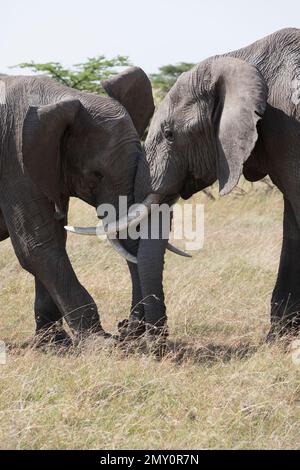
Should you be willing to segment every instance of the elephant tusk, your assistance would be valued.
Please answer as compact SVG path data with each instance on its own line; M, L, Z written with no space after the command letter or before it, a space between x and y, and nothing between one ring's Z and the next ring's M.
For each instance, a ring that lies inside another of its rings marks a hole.
M132 255L123 247L118 239L114 239L109 236L108 234L107 238L113 247L117 252L119 254L128 261L134 264L137 264L137 258ZM65 230L72 233L89 236L94 236L99 235L99 227L84 227L86 228L77 227L65 226ZM104 234L106 235L105 231Z
M108 241L110 242L112 246L117 252L117 253L128 261L134 264L137 264L137 258L135 257L131 254L123 247L118 239L113 239L109 237L108 236Z
M71 233L88 236L99 236L99 227L79 227L65 226L65 230ZM123 257L130 262L137 264L137 259L123 248L118 239L113 239L108 235L108 239L116 251ZM179 256L187 258L192 258L192 256L169 243L167 245L167 250ZM107 235L106 232L101 231L101 235Z
M102 235L102 233L98 233L99 229L102 229L102 227L82 227L64 226L65 230L71 233L74 233L79 235L92 236ZM105 231L103 234L105 235Z
M124 217L120 219L115 223L107 224L106 226L88 227L79 227L65 226L65 230L74 233L81 235L94 236L112 235L116 235L116 233L124 231L133 226L136 226L146 218L151 210L151 205L159 202L159 195L150 194L141 204L137 204L133 209L129 210L128 214Z
M176 247L169 243L167 245L167 250L168 250L177 255L180 256L188 258L192 258L192 256L191 255Z

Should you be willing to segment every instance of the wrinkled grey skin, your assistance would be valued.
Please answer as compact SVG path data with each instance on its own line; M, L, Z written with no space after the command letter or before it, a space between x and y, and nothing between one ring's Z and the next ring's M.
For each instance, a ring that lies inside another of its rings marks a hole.
M46 339L69 342L69 338L62 326L62 318L66 319L73 332L81 336L91 332L104 334L95 302L78 280L73 270L65 248L68 205L70 196L78 197L96 208L102 203L113 204L118 210L118 196L128 196L129 205L133 203L136 170L141 151L139 136L143 133L154 110L150 81L141 69L132 68L103 84L111 97L105 97L70 89L45 76L25 77L2 76L1 80L5 85L5 102L0 105L0 241L10 236L15 251L22 267L34 275L36 292L35 306L36 328L37 333L48 331ZM129 264L133 285L133 305L140 299L140 288L136 265ZM125 244L126 248L136 253L137 245L129 240Z
M247 47L228 54L207 59L190 71L182 75L163 101L152 121L145 145L146 157L140 161L137 176L136 198L141 201L150 193L160 194L161 200L179 195L185 200L219 180L221 196L229 194L237 184L242 173L251 182L257 181L268 175L284 195L284 222L283 245L278 278L272 300L272 327L270 337L279 330L284 332L299 323L300 301L300 105L299 87L300 73L300 29L283 29ZM162 288L159 282L163 269L164 241L152 241L156 246L155 252L152 246L148 252L144 249L143 269L151 276L151 265L160 273L152 283L149 279L148 289L160 298L159 308L150 308L147 322L158 323L166 320ZM298 80L298 94L294 92Z

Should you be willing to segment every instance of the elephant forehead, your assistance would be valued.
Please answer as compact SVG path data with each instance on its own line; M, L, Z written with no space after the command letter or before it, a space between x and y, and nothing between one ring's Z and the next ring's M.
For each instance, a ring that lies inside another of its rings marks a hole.
M118 145L121 141L124 142L139 141L138 135L136 130L128 113L124 110L117 114L107 114L102 109L102 114L98 113L94 111L90 112L94 123L93 129L93 133L96 139L104 140L106 144L113 146Z
M160 132L165 127L169 126L178 131L181 132L192 122L200 118L200 107L195 97L188 93L178 94L173 94L168 95L154 116L148 134L150 138Z
M115 100L106 97L89 95L85 94L84 98L81 99L82 103L92 117L96 123L103 125L105 123L111 123L111 125L117 125L121 120L129 121L130 119L128 114L124 107L119 103Z
M116 138L115 132L121 132L123 131L128 133L128 136L136 133L133 124L129 115L127 113L117 116L110 117L106 116L102 116L101 120L96 123L102 129L106 131Z

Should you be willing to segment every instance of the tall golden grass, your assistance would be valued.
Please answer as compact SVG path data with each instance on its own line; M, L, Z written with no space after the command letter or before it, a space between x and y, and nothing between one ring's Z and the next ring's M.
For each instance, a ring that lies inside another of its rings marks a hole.
M32 338L34 329L33 300L33 278L19 267L9 241L0 244L0 337L9 347L7 364L0 366L0 448L5 449L191 449L197 448L221 449L294 449L300 447L300 367L294 363L284 344L268 346L264 342L269 324L269 303L278 265L282 233L282 198L276 190L268 191L266 185L252 186L242 183L247 194L241 197L238 191L233 196L213 202L201 194L193 200L205 202L206 218L205 248L190 260L185 260L168 253L165 272L165 285L170 331L169 354L161 360L139 351L129 353L92 341L78 354L61 355L34 350L27 342ZM128 316L131 287L126 265L105 241L69 236L68 249L72 262L80 280L89 290L98 304L104 327L115 332L117 321ZM89 224L95 219L94 211L75 199L71 207L70 222Z

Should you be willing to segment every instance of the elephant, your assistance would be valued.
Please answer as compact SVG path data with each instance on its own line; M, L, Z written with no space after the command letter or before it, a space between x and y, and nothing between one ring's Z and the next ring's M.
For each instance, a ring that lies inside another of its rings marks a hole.
M66 227L70 197L77 197L96 208L104 204L114 205L118 217L118 201L120 196L127 196L128 206L134 202L134 185L138 162L142 153L140 140L154 111L154 105L150 81L141 68L131 67L123 72L106 80L103 84L108 96L80 91L70 88L47 76L1 76L0 137L0 241L10 237L13 247L21 266L35 277L35 299L34 308L36 324L36 334L43 344L49 341L66 346L72 341L63 324L64 318L76 338L80 339L91 333L106 337L110 336L102 327L97 307L93 299L77 278L66 251ZM116 249L127 258L132 281L132 304L136 310L142 309L140 281L136 263L137 245L135 241L113 239L107 235Z
M152 195L159 203L175 201L178 196L186 200L218 181L221 197L228 196L237 185L242 175L251 182L259 181L268 175L284 196L283 244L278 275L271 302L271 328L268 337L269 341L298 330L300 323L300 106L300 29L288 28L274 33L242 49L206 59L180 77L164 99L152 119L145 144L145 151L139 158L135 187L135 200L139 203ZM167 320L162 281L166 240L162 238L155 240L144 240L139 250L138 258L142 259L140 270L145 276L147 288L143 293L153 297L145 309L143 320L150 325L166 326Z

